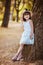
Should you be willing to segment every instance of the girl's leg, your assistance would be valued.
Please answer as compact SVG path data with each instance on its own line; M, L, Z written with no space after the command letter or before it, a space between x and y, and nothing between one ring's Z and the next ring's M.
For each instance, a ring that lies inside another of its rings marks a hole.
M24 45L25 44L20 44L20 46L17 53L16 54L16 55L11 59L15 61L15 59L16 61L18 57L18 61L22 56L22 52Z

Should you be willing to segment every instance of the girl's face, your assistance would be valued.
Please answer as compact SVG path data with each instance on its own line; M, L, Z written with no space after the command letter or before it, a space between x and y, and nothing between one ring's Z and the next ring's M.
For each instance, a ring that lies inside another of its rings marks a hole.
M24 18L27 20L29 20L30 16L27 14L23 16L25 17Z

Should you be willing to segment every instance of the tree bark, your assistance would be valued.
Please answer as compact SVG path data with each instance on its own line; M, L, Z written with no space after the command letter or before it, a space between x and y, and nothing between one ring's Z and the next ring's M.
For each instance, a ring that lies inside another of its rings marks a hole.
M35 54L36 56L35 55L36 60L42 59L41 60L43 59L43 0L35 0L34 6L33 9L33 18L35 30Z
M28 57L30 63L32 61L36 60L34 61L39 60L43 60L43 0L35 0L33 8L32 12L33 10L33 14L32 18L34 25L34 29L35 37L35 41L33 46L31 46L30 54L29 54L29 50L26 48L24 52L23 53L25 57L27 56L25 56L27 50L28 52L28 54L27 52L28 56L27 59ZM29 47L28 46L28 48L29 48ZM25 53L25 54L24 54L24 53Z
M10 14L10 10L11 0L6 0L5 7L5 11L3 21L1 26L4 27L8 27L9 19Z

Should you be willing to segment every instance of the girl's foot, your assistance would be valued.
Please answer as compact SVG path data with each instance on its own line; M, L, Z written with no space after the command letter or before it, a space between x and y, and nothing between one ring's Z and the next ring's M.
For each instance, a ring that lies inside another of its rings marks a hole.
M23 60L23 57L21 53L20 53L17 58L18 61Z
M14 61L23 61L24 60L23 57L19 58L21 57L17 58L13 58L12 61L16 62Z
M20 57L19 59L18 57L16 61L23 61L24 60L23 57Z
M12 59L14 62L17 61L22 61L23 59L23 57L21 53L19 55L15 55Z
M15 55L12 59L12 61L16 61L18 56L19 55Z

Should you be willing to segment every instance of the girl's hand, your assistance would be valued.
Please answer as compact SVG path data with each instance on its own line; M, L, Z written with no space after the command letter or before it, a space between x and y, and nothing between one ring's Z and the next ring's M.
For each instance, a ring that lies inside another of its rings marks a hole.
M30 37L32 40L33 33L32 34L31 32Z

